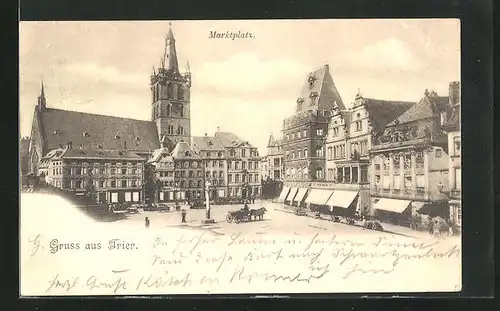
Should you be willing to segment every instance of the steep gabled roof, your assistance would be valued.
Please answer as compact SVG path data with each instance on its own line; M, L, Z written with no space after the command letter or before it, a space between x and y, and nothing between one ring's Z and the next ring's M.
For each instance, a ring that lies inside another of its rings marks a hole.
M433 96L426 96L417 103L412 106L397 118L399 124L403 124L412 122L418 120L434 117L439 115L439 113L447 108L449 101L449 97ZM391 126L396 124L395 119L387 125Z
M215 136L221 143L225 148L232 148L241 146L242 144L246 144L250 148L255 148L254 146L247 141L243 140L234 134L233 133L223 132L216 132Z
M90 149L97 149L99 144L102 149L107 150L124 149L126 144L126 148L132 150L154 150L159 148L159 141L156 127L154 122L80 112L46 108L40 113L44 139L45 139L48 151L70 142L76 147L81 145L85 148Z
M303 110L309 110L311 106L323 110L330 110L335 108L334 102L340 110L344 110L345 106L337 89L330 73L328 65L324 65L307 75L301 91L300 93L299 100L303 100ZM317 103L312 105L312 98L317 96Z
M176 159L201 159L201 157L190 147L188 143L183 141L179 141L171 153L171 156L175 158Z
M215 137L203 136L196 136L192 137L192 143L191 145L192 149L196 152L213 150L211 151L224 151L224 146L219 139Z
M391 101L381 100L369 98L364 98L365 106L370 116L371 121L374 132L382 132L385 126L403 114L409 109L416 104L415 102L397 101Z

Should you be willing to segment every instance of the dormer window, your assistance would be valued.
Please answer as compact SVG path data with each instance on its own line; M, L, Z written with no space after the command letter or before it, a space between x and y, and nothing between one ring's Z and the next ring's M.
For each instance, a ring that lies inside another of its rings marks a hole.
M308 81L309 85L312 86L313 86L316 79L316 77L314 76L309 76Z
M57 135L58 134L60 134L60 131L58 130L54 130L53 133Z
M299 103L305 102L304 101L304 99L302 98L298 98L296 102Z
M120 136L116 135L113 137L118 140L119 138L120 140Z
M83 132L83 136L85 137L89 137L90 136L88 132Z
M310 98L314 98L318 96L318 93L316 92L311 92L310 94Z
M101 144L97 144L96 147L98 149L102 149L103 148Z
M185 153L185 156L190 156L190 154L187 150Z
M136 142L137 141L140 141L140 137L135 137Z

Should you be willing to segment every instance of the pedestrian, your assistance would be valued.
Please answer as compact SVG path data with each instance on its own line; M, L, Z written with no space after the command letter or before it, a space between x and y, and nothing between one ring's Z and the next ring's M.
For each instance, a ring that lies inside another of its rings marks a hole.
M148 228L150 227L150 221L147 216L146 218L145 216L145 227Z
M255 201L255 195L253 195L252 198L252 202L254 205Z
M182 209L181 216L182 217L181 221L182 223L186 223L186 213L185 209Z

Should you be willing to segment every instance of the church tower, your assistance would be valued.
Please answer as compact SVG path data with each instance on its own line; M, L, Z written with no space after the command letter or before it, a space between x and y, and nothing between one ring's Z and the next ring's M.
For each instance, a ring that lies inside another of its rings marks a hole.
M167 148L171 151L177 142L181 141L190 142L191 131L190 116L190 99L191 75L188 68L188 72L181 74L179 69L174 35L170 27L165 40L165 49L158 69L153 68L153 72L150 78L152 109L151 119L156 125L160 141L165 136Z

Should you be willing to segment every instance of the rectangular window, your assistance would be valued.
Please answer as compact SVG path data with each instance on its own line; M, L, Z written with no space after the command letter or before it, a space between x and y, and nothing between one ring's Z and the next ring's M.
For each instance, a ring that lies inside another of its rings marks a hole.
M249 177L249 182L252 183L253 181L253 175L250 174Z
M235 164L235 169L238 170L239 168L239 162L236 161Z
M297 138L300 139L301 137L301 133L299 130L297 133Z
M390 189L390 180L389 176L384 176L382 183L383 190L384 189Z
M240 178L239 174L236 174L235 177L235 182L238 183L240 182L240 180L239 176Z
M416 187L419 188L425 188L425 176L423 175L416 175Z
M117 181L113 180L111 182L111 188L116 188L116 182Z
M435 155L436 153L436 158L440 158L442 155L442 150L440 149L436 149Z
M395 190L399 190L401 189L400 180L401 179L400 175L395 175L397 176L393 176L393 189Z
M232 161L228 161L228 169L232 169Z
M133 192L133 201L135 202L139 202L139 192Z
M130 192L126 192L125 195L125 202L130 202L132 199L132 194Z
M121 183L121 187L123 188L127 187L127 181L126 180L122 180Z
M116 170L117 169L113 168L111 170L111 175L115 175L116 174Z
M246 163L244 160L242 163L242 169L245 170L246 168Z
M307 158L308 156L308 150L306 147L304 150L304 157Z
M344 173L344 168L341 167L337 169L337 181L338 183L342 183L344 179L343 177Z
M357 183L358 181L358 167L354 166L352 168L352 181L353 183Z
M365 166L361 166L361 183L367 183L368 181L368 167L366 164Z
M307 131L305 130L303 130L303 134L302 137L306 138L307 134Z
M321 128L319 129L317 129L316 134L316 136L323 136L323 129Z
M118 193L111 193L111 203L117 203L118 201Z
M461 168L457 168L454 170L455 178L455 189L457 190L461 190Z

